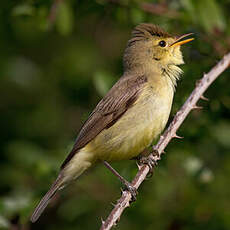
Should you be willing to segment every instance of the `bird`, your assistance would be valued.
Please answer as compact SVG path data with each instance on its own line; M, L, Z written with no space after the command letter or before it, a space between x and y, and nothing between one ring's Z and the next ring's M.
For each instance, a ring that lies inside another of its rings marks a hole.
M176 84L182 73L182 71L179 65L184 64L183 56L180 47L184 44L193 40L195 38L187 38L191 33L180 36L174 36L170 34L157 25L146 23L141 23L134 28L126 46L123 57L123 65L124 73L103 98L99 102L82 127L71 151L60 167L60 171L57 178L51 186L50 189L41 200L35 209L31 217L31 222L36 222L50 201L56 193L77 178L94 164L101 162L105 162L108 167L110 162L132 159L136 157L152 144L153 140L158 137L165 127L169 117L172 105Z

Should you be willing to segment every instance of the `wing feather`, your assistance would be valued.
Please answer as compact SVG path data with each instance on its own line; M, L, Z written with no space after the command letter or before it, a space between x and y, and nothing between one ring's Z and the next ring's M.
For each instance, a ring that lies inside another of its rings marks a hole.
M128 76L126 75L121 78L110 90L107 94L98 104L94 110L90 115L88 119L83 125L81 130L76 140L72 150L63 163L61 167L62 169L67 164L78 151L78 150L82 148L97 136L102 130L107 129L113 125L127 110L136 100L143 86L147 82L147 78L143 75L137 76Z

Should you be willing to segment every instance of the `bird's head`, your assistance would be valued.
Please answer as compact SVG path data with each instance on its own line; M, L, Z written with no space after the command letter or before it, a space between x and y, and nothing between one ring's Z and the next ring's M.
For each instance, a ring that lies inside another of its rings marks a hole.
M193 40L193 38L183 39L192 34L187 34L177 37L173 36L166 32L158 26L151 24L144 23L139 25L133 30L131 39L129 40L125 51L124 58L124 66L126 69L138 67L142 67L146 68L148 66L152 66L161 68L165 68L170 65L179 65L184 63L182 53L180 49L181 45Z

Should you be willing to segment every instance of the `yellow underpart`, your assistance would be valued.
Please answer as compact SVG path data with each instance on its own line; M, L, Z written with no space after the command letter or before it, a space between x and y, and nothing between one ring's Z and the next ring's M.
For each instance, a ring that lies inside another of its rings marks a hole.
M76 178L97 161L101 161L105 160L110 162L133 158L137 156L147 147L152 143L153 139L157 137L163 130L167 122L170 113L174 91L171 80L166 76L160 78L153 74L153 77L149 78L147 84L142 89L137 100L122 116L116 123L109 128L105 129L83 148L78 151L64 169L65 181L68 182L73 179Z
M88 151L93 153L97 159L109 161L115 161L134 158L152 143L153 139L159 135L165 126L168 119L171 108L173 93L173 89L166 77L162 84L160 92L156 89L149 79L147 85L143 88L140 95L134 105L126 111L126 113L112 126L108 129L103 130L98 136L87 145ZM152 82L156 83L156 79Z

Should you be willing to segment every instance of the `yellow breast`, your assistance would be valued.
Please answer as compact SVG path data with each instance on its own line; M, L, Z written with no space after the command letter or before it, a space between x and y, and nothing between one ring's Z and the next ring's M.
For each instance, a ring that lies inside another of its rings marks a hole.
M108 129L103 130L98 136L87 145L87 149L92 152L101 160L114 161L126 159L130 159L137 156L139 154L152 143L153 139L159 135L164 128L167 122L171 108L173 96L173 89L170 87L165 87L160 90L156 89L150 82L143 89L140 95L134 105L126 111L124 115L112 126Z

